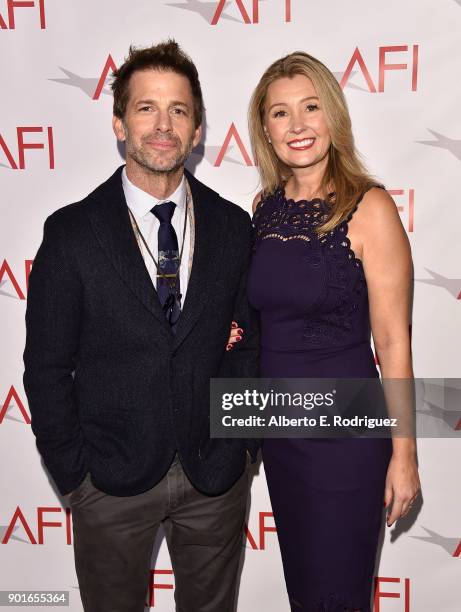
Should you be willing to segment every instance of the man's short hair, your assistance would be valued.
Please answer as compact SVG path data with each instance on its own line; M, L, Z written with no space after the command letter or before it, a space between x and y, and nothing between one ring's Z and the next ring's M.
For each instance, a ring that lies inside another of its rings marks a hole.
M130 46L128 56L125 61L114 73L114 79L111 85L114 97L113 112L116 117L123 119L125 114L129 96L129 82L134 72L146 70L171 71L184 76L188 79L191 87L194 103L194 119L196 128L201 126L204 109L203 97L197 69L190 57L186 54L174 40L170 39L157 45L144 48L138 48Z

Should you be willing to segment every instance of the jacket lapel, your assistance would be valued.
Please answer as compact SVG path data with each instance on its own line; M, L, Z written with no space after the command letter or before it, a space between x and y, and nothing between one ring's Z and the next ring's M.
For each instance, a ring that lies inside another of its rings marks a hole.
M163 312L155 289L148 273L131 225L121 179L122 166L104 183L91 194L88 210L91 225L99 243L124 283L129 288L160 323L160 328L168 341L173 341L173 348L177 348L192 330L205 307L220 268L224 245L227 216L226 208L220 204L218 194L205 186L186 171L186 177L189 183L194 204L195 237L192 267L182 312L174 337Z
M164 332L171 340L172 334L161 307L157 294L147 270L133 231L123 190L121 177L122 167L120 167L111 178L95 190L89 197L91 201L88 209L91 225L98 241L117 272L126 285L159 321Z
M193 328L209 300L209 295L213 288L220 268L224 243L227 215L226 208L220 204L218 194L201 183L186 171L186 176L190 187L194 205L195 235L192 267L185 300L174 338L173 348L177 348L184 340ZM212 316L213 313L207 312L205 316Z

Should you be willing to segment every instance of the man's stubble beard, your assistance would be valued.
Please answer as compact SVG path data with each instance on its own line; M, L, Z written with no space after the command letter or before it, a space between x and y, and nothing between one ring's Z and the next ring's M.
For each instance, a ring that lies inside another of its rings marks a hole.
M143 143L141 146L137 147L133 145L130 138L128 137L125 142L126 150L126 156L130 157L140 166L152 174L160 175L173 174L183 167L193 148L193 135L187 143L184 152L180 151L178 153L167 165L157 164L149 158L143 149ZM176 138L175 140L181 148L180 140Z

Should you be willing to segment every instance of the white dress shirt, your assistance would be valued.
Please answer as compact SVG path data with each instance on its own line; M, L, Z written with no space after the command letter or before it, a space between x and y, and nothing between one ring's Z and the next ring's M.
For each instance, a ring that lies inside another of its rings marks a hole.
M167 201L173 201L176 205L172 219L172 224L177 235L179 251L180 253L183 240L183 233L185 218L187 211L187 183L184 175L176 191L164 199L160 200L144 191L132 183L126 175L126 167L122 172L122 184L127 204L134 217L145 240L158 263L158 231L160 223L151 210L155 206ZM183 252L179 270L181 299L181 308L183 307L189 278L189 263L191 251L191 223L187 221ZM156 289L157 281L156 277L157 269L141 239L140 247L145 264L154 286Z

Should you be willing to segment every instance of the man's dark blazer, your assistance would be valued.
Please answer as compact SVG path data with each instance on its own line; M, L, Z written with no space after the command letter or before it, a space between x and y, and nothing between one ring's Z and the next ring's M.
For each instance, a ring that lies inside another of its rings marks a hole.
M24 382L38 449L61 494L75 490L89 471L94 485L108 494L120 496L134 495L153 487L166 473L176 452L192 484L205 494L216 495L228 489L244 471L247 448L254 457L257 444L249 440L209 439L209 378L214 377L253 377L258 375L258 319L247 303L245 283L251 247L251 225L249 215L238 206L227 201L187 173L194 204L195 234L193 263L183 309L175 336L170 330L132 229L119 170L82 201L57 210L45 221L44 236L30 274L26 319L27 331ZM244 339L229 352L225 351L232 318L245 328Z

